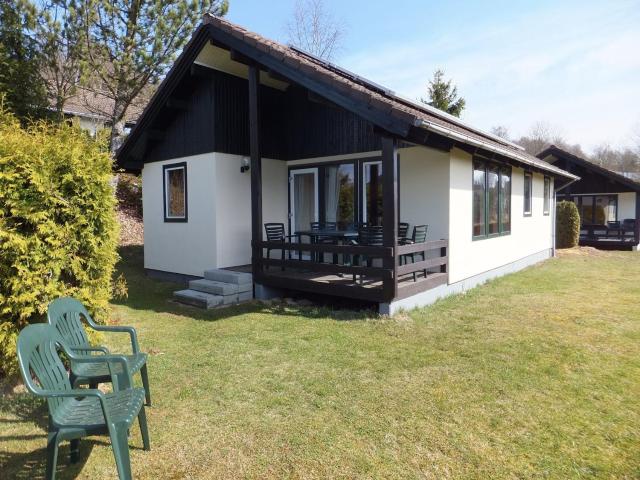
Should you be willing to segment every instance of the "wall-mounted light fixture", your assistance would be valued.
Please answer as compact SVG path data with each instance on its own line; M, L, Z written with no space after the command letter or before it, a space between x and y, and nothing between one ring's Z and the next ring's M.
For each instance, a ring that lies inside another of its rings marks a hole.
M250 170L250 158L245 156L246 157L242 157L241 166L240 170L242 174L243 173Z

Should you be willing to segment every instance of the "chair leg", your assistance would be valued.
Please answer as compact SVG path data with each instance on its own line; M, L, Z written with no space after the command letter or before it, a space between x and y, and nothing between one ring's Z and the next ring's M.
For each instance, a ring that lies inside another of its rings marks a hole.
M46 474L45 478L48 480L54 480L56 471L58 451L59 443L58 436L58 432L48 432L47 451Z
M145 392L145 396L146 404L147 406L151 406L151 399L149 383L147 367L147 366L146 362L141 368L140 372L143 385Z
M147 423L146 416L145 407L143 406L140 410L138 417L139 424L143 441L143 446L145 451L150 451L150 443Z
M283 248L281 251L281 259L283 263L285 260L285 251ZM284 265L282 265L281 268L282 271L286 270L285 269ZM289 254L290 256L290 253Z
M77 463L79 459L79 447L80 439L74 439L70 441L70 463L73 464Z
M122 426L119 428L115 428L111 436L112 447L117 468L118 474L120 480L132 480L129 449L128 442L128 430Z

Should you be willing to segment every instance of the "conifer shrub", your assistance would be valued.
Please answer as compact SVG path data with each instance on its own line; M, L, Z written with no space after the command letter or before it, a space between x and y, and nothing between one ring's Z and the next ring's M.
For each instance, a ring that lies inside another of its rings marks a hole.
M580 226L580 217L577 207L574 202L566 201L557 202L556 211L556 248L571 248L577 246L579 242Z
M104 321L112 288L111 281L117 257L118 226L115 214L115 196L111 185L112 161L103 141L94 139L77 127L61 124L35 123L23 128L12 115L3 110L0 101L0 375L12 376L17 372L16 341L18 332L29 323L43 321L48 303L59 296L73 296L83 302L98 321Z

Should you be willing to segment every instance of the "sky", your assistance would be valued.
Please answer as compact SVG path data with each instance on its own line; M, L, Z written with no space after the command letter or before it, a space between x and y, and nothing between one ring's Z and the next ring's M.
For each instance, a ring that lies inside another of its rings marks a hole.
M480 1L440 0L325 0L327 9L345 25L346 33L342 48L334 59L337 64L414 100L426 95L427 84L436 69L444 69L446 78L451 78L466 101L462 119L485 131L499 125L507 127L512 139L528 133L535 122L545 122L570 143L579 143L589 152L598 145L608 143L615 147L632 146L636 134L640 136L640 0L555 0L490 0ZM228 19L274 40L286 41L286 24L291 16L295 0L230 0Z

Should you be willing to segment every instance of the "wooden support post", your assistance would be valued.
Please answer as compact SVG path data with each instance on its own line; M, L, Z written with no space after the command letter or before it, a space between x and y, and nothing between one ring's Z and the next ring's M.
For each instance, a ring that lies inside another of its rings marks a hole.
M397 176L398 170L397 140L393 137L386 136L382 138L382 165L383 187L383 246L392 248L392 254L391 258L384 258L383 263L383 268L393 269L393 276L384 280L383 287L383 292L384 300L388 302L397 297L398 289L397 268L398 270L398 258L396 254L397 249L398 223L398 180Z
M261 133L260 128L260 70L255 64L249 65L248 80L249 106L249 129L250 151L251 195L252 261L252 271L255 281L261 272L262 268L260 261L262 258L262 249L258 247L258 243L262 240L262 220L263 216L262 205L262 177L261 170L262 164L261 160L260 137Z

